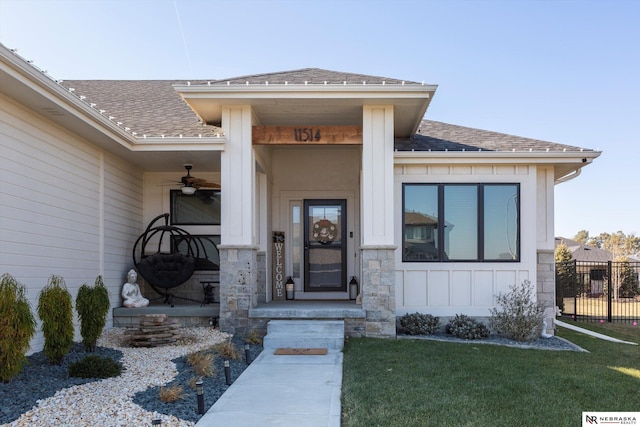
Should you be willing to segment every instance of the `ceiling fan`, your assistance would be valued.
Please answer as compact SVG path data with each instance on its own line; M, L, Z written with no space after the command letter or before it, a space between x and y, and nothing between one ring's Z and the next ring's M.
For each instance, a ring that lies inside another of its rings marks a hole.
M181 190L183 194L187 195L191 195L195 193L197 189L204 188L220 189L222 187L218 184L209 182L204 179L194 177L189 174L193 166L190 164L185 164L184 166L187 171L187 175L183 176L180 181L182 185Z

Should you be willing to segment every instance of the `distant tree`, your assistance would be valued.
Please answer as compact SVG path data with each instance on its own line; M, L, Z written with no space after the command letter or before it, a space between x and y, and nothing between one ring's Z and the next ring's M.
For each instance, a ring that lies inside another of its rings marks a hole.
M575 270L575 265L572 259L572 255L566 244L563 242L556 247L554 255L556 266L556 305L562 310L564 310L564 295L574 295L575 291L575 279L576 275Z
M589 232L586 230L581 230L580 229L573 239L574 240L582 244L586 244L589 240Z
M638 277L633 267L627 259L626 257L619 257L614 261L616 261L613 274L614 278L613 289L614 293L612 298L616 299L620 297L634 297L640 293L640 289L638 287Z
M589 239L588 244L592 246L610 251L613 255L614 258L621 257L626 257L638 254L640 251L640 237L638 237L633 233L627 235L621 231L611 234L605 232Z

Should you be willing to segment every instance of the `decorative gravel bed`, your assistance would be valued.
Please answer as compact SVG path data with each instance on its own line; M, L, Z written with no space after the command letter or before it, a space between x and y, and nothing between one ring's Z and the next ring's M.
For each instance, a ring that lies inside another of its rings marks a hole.
M104 426L104 427L150 425L153 419L161 419L164 424L174 427L192 427L201 416L197 411L197 401L195 392L188 384L194 374L186 361L186 356L190 353L211 348L211 346L230 339L242 355L241 359L230 361L231 379L235 380L248 366L245 361L244 343L241 337L231 337L212 328L191 328L185 330L185 339L175 345L152 348L132 348L124 346L123 329L113 328L103 334L94 353L87 353L80 344L74 344L61 366L51 365L45 355L41 352L28 356L28 363L20 374L8 383L0 383L0 425L13 427ZM123 363L124 369L119 377L97 380L74 378L68 377L68 365L91 354L110 357ZM216 376L204 378L205 411L211 407L227 388L222 358L218 357L215 362ZM160 400L159 391L161 386L170 386L178 383L183 389L183 398L173 403L165 403ZM251 360L255 359L263 349L258 345L250 345Z
M8 383L0 383L0 424L8 423L16 419L36 405L38 401L52 396L60 389L93 382L99 380L68 377L68 369L70 365L91 354L103 357L108 357L119 362L122 358L122 352L111 348L97 347L93 353L87 353L81 344L74 343L72 349L65 357L62 365L51 365L42 351L28 356L28 362L23 368L21 372Z
M197 413L197 398L196 391L190 387L190 381L197 376L193 369L187 362L187 357L181 357L173 360L178 371L178 376L164 387L180 386L183 391L183 396L179 401L166 403L159 400L160 386L151 387L142 392L136 393L133 398L133 402L150 412L157 412L165 414L171 414L183 420L197 422L202 415ZM214 363L215 376L203 377L204 403L205 411L209 409L227 389L224 367L224 358L216 357ZM232 342L241 352L241 358L237 360L229 360L231 381L236 380L248 366L245 359L244 342L241 338L233 337ZM260 345L250 345L250 361L254 361L263 349Z

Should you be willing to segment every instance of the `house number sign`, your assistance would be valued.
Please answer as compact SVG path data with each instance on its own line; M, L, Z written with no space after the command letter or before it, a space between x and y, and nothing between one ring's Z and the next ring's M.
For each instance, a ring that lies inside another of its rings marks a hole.
M362 126L252 126L252 143L255 145L358 145L362 144Z
M319 129L307 128L294 128L294 137L295 141L302 142L310 142L314 141L318 142L321 141L321 132Z

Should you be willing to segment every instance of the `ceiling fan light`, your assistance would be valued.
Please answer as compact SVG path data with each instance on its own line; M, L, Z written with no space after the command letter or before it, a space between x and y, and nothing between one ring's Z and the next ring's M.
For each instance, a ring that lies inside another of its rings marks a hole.
M181 188L182 194L187 195L192 195L196 192L196 188L191 186L184 186Z

